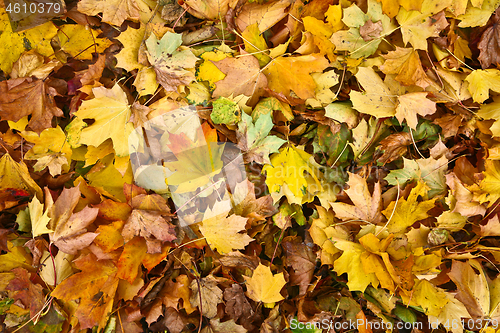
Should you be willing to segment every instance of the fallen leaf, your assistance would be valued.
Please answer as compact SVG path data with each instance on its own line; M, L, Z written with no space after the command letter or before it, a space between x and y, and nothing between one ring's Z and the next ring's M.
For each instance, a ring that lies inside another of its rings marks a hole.
M395 113L396 100L388 87L376 72L371 68L360 67L356 76L356 78L366 92L362 93L355 91L351 92L351 100L353 104L353 108L360 112L372 115L378 118L389 117L393 116Z
M89 254L74 261L76 266L82 272L72 275L63 281L52 291L51 296L67 302L74 300L80 300L75 315L78 319L81 329L91 328L97 325L102 328L107 324L108 316L112 310L114 297L119 281L116 277L116 267L112 261L106 260L97 261L93 255Z
M262 164L271 164L269 158L269 154L278 152L278 150L286 141L276 136L269 135L270 130L274 127L271 114L261 114L254 122L250 116L243 112L241 115L241 120L238 124L237 139L238 137L238 147L245 153L244 158L247 163L254 162Z
M43 290L42 286L33 283L30 279L30 273L26 269L22 268L15 268L11 271L16 274L16 277L10 281L6 288L6 290L14 291L14 299L21 301L24 305L30 309L30 317L33 318L36 316L39 311L41 311L44 305L44 297Z
M246 295L253 300L257 302L272 303L279 302L285 298L280 293L281 289L285 286L286 282L284 278L283 273L275 274L272 273L269 267L260 264L253 272L252 277L244 276L247 286L247 290Z
M57 91L52 87L48 86L45 81L31 78L19 78L4 81L0 83L0 117L6 120L17 121L26 116L31 115L29 122L30 128L39 133L45 129L51 127L52 117L62 117L64 112L57 106L54 97L58 95Z
M292 91L301 99L314 98L316 85L310 74L314 72L322 72L328 66L328 62L324 56L316 54L309 55L294 57L280 57L271 62L263 72L266 76L268 81L268 85L270 89L278 93L282 93L286 96L290 95Z
M489 90L492 90L496 92L500 92L500 71L496 69L490 69L482 70L478 69L473 71L464 79L469 83L469 90L472 95L474 102L482 103L489 98Z
M392 233L400 233L405 231L407 227L411 226L416 222L424 219L428 217L427 212L435 206L436 197L430 200L425 200L419 203L417 200L419 196L425 197L427 190L425 184L421 182L419 182L416 187L412 189L407 199L400 199L399 202L392 201L386 209L382 212L389 221L387 225L387 230Z
M140 19L139 12L141 8L135 3L142 0L116 0L109 2L105 3L88 0L83 1L79 2L77 8L79 12L92 16L93 16L99 13L103 13L102 17L102 21L118 26L120 26L125 20L129 19L136 21Z
M0 189L7 189L11 188L18 189L22 189L27 191L32 194L36 194L37 198L41 200L43 199L43 193L41 189L36 182L32 179L27 167L24 162L18 163L12 159L11 155L7 153L2 156L0 160Z
M198 307L199 311L207 318L214 318L217 314L217 304L221 303L223 294L222 290L217 286L218 282L211 274L206 277L196 280L196 279L191 282L190 288L192 291L190 298L190 302L194 307Z
M408 93L404 95L398 97L399 104L396 108L396 112L395 116L401 124L405 118L408 126L415 130L418 123L417 114L424 116L432 114L436 112L436 103L426 98L428 93L422 92L416 92L414 93Z
M195 67L195 64L198 59L190 50L185 50L177 51L178 47L182 44L182 36L178 34L167 32L159 41L153 33L145 42L147 49L147 56L156 73L158 83L162 85L166 91L175 91L178 85L186 85L195 80L194 74L186 69Z
M96 37L102 32L98 29L94 30L82 25L74 24L67 24L58 27L58 31L57 36L59 44L61 50L73 57L77 57L80 59L86 59L91 60L93 52L101 53L113 43L108 38L100 38Z
M113 141L114 148L118 156L126 156L129 154L128 143L128 137L133 130L133 126L129 121L131 114L131 110L125 93L117 83L110 89L102 87L93 88L94 99L83 101L79 109L74 115L78 120L87 119L92 119L96 122L89 126L85 125L81 132L72 134L79 137L78 144L85 144L97 147L109 138Z
M422 66L418 52L412 48L404 48L396 47L397 50L388 52L387 55L382 55L386 59L380 70L386 74L396 74L396 80L407 86L416 85L425 88L429 85L429 80Z
M466 262L453 261L451 271L447 274L457 286L458 290L456 298L464 304L473 318L482 318L486 317L497 320L500 316L498 291L500 279L488 280L480 264L475 259L471 259Z
M266 174L266 183L269 187L272 197L275 202L285 194L290 203L302 204L312 199L307 196L308 192L313 194L323 189L319 181L318 176L319 171L315 165L310 161L311 155L300 149L293 147L286 147L279 153L271 155L271 164L263 167L262 172Z
M247 299L244 294L243 288L239 284L234 284L229 288L224 289L224 297L226 308L227 313L232 319L236 321L240 318L248 318L254 315L254 312Z
M232 95L237 96L242 94L256 99L263 94L263 90L267 85L267 77L260 71L260 67L256 57L249 55L238 58L228 57L212 63L226 76L223 79L216 82L216 88L213 92L213 97L228 97Z
M354 205L334 202L330 204L335 214L335 216L344 220L358 220L367 221L375 224L381 222L383 218L381 214L382 203L381 198L381 191L380 184L376 182L373 192L371 196L367 186L366 180L357 174L349 173L349 181L346 183L349 185L349 189L345 190Z

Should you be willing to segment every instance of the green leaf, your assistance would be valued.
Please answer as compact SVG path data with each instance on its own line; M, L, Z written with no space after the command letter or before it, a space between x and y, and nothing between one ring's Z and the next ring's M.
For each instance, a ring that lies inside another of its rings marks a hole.
M272 117L271 113L266 114L262 114L256 119L255 124L252 120L252 117L243 112L242 117L238 125L237 137L238 139L238 146L245 153L245 158L248 163L253 161L262 164L270 164L269 154L278 152L279 148L287 141L276 136L268 135L274 125L272 121Z

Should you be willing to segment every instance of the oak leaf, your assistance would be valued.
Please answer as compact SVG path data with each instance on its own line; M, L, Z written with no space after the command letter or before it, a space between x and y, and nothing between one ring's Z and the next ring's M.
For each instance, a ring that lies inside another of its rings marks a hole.
M253 300L257 302L272 303L279 302L285 298L280 293L281 289L287 284L282 273L276 274L272 273L269 267L260 264L253 272L252 277L244 276L247 287L246 295Z

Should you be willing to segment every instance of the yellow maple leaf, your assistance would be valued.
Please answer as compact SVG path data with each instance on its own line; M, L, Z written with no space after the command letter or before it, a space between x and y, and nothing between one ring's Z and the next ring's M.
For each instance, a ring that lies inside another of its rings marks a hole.
M266 183L268 186L275 202L285 194L290 203L302 204L306 202L312 201L313 198L308 194L319 192L324 190L317 176L320 172L313 163L312 156L306 152L295 147L288 147L281 149L280 153L273 154L270 160L272 165L265 165L261 171L266 174Z
M336 225L333 213L321 206L316 206L319 217L313 220L309 232L315 244L321 247L321 262L324 264L329 264L333 265L335 259L341 251L335 247L333 242L331 240L332 238L349 240L349 231L343 224Z
M48 214L50 207L47 208L45 212L43 212L44 206L35 196L32 200L28 205L29 210L32 229L32 234L34 238L40 235L49 233L54 231L47 228L47 225L50 220Z
M0 45L3 45L0 49L0 70L4 71L7 74L11 72L13 63L17 61L20 55L24 52L31 49L35 50L42 55L48 57L55 52L51 46L51 39L57 34L58 28L51 22L47 22L39 26L20 32L13 32L9 18L4 8L0 8Z
M353 104L353 108L363 113L372 115L378 118L389 117L394 116L397 102L389 87L385 84L379 75L370 67L360 67L355 77L364 89L364 93L353 91L351 93L351 100Z
M427 38L432 37L438 37L441 30L442 30L449 25L442 10L446 8L452 4L453 0L424 0L420 10L411 10L409 11L403 7L401 7L396 17L397 20L400 25L404 43L409 43L416 49L427 50Z
M222 217L216 213L217 207L214 207L213 211L208 209L204 216L202 223L199 228L208 243L213 250L217 249L220 254L225 254L237 249L243 250L253 239L245 233L240 233L241 231L245 231L245 226L248 219L234 214L228 217ZM220 201L215 204L220 206Z
M481 103L489 98L489 90L500 92L500 71L496 69L490 69L482 70L478 69L469 74L465 80L469 83L468 89L472 95L474 102Z
M406 228L418 221L426 218L429 216L427 212L434 207L434 202L438 199L436 198L419 202L417 200L419 196L426 197L428 188L424 183L420 181L415 188L412 189L407 199L400 199L396 204L396 201L392 201L386 209L382 213L389 219L390 219L386 227L388 231L395 234L404 232Z
M271 58L266 51L268 50L267 43L258 27L258 23L257 22L251 25L250 25L242 32L242 36L245 44L245 51L249 53L254 55L258 60L260 66L264 66L271 61Z
M396 108L396 112L395 116L401 124L405 119L408 125L408 126L415 130L418 123L417 114L424 116L432 114L436 112L436 103L428 99L427 98L427 92L413 92L398 97L398 105Z
M339 274L348 273L348 280L347 285L351 291L363 291L371 284L375 287L379 286L379 281L374 272L367 273L364 268L361 259L362 256L367 254L365 248L360 244L359 244L345 240L334 240L334 246L343 251L342 256L334 262L334 270Z
M200 65L197 70L196 77L198 81L207 81L210 89L212 90L216 88L215 84L226 76L226 74L219 70L213 62L217 62L224 59L229 55L219 50L214 51L206 52L200 56L204 61Z
M59 27L57 37L58 37L61 50L69 54L70 56L75 57L81 60L91 60L93 52L101 53L113 43L108 38L96 38L102 32L98 29L88 29L86 26L77 24L69 24Z
M6 153L0 159L0 190L7 189L7 188L24 189L32 194L36 194L36 195L41 201L43 197L43 192L36 182L32 179L27 166L22 160L19 164L11 158L10 154Z
M488 207L491 207L500 197L500 161L494 161L486 158L485 163L484 179L480 182L479 187L480 191L475 195L474 199L482 204L482 203L489 202Z
M39 171L48 167L51 175L54 176L61 174L61 169L64 165L69 167L68 165L71 160L72 150L68 142L66 142L66 135L58 125L56 128L48 128L42 131L39 137L37 133L28 131L23 131L21 134L27 141L36 144L26 153L25 158L29 160L39 160L34 166L34 171Z
M417 281L412 291L405 293L400 294L403 300L404 304L408 304L414 306L421 306L424 310L427 315L436 317L440 315L443 309L447 304L449 300L446 293L440 288L436 287L430 282L424 279Z
M386 74L396 74L396 80L407 86L413 85L417 85L423 88L427 87L430 82L423 68L417 51L412 48L406 48L396 47L397 50L388 52L388 54L382 56L386 59L384 63L380 68L381 71Z
M257 302L272 303L283 300L284 298L280 293L281 289L287 284L282 273L273 275L270 268L259 263L259 265L253 272L252 277L244 276L247 287L246 295L253 300Z
M289 96L292 91L301 99L313 98L315 94L316 85L310 74L314 72L322 72L329 64L327 59L323 56L319 54L311 54L307 55L294 57L282 57L274 59L264 70L264 74L267 76L269 88L274 91Z
M109 138L113 141L114 148L118 156L126 156L129 154L128 145L128 136L133 130L133 124L129 122L131 111L127 96L118 84L109 89L102 87L93 88L94 98L89 100L83 101L78 111L74 114L79 120L84 119L94 119L95 121L92 125L84 127L81 131L78 142L80 144L92 145L97 147Z

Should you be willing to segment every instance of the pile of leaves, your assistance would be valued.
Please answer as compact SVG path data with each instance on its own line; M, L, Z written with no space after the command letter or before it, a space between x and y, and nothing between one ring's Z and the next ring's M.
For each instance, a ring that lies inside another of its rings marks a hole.
M340 0L143 0L109 1L83 0L63 2L39 2L33 13L29 2L4 1L0 8L0 321L4 332L282 332L321 332L323 328L297 328L296 322L328 324L347 332L355 321L360 332L376 332L374 324L421 323L414 331L496 332L500 318L500 74L500 0ZM187 107L201 124L194 132L168 135L150 123ZM228 188L219 187L224 149L232 145L246 173L238 180L228 171ZM131 151L129 137L144 130L153 134L139 149ZM182 198L190 211L181 217L176 198ZM139 174L131 160L153 167ZM192 215L200 218L187 225L181 223ZM156 159L149 164L146 150Z

